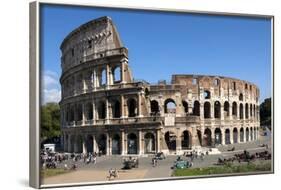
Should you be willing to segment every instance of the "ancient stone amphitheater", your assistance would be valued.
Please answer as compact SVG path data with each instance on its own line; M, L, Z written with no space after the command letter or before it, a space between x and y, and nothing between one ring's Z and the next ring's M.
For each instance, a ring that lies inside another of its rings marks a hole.
M61 112L61 127L64 150L68 152L98 152L109 155L116 154L124 155L129 154L148 154L158 152L163 152L173 154L180 154L195 147L211 147L222 146L226 144L244 143L248 141L258 140L259 116L259 90L257 86L247 81L220 76L184 75L172 75L171 82L161 81L157 84L151 84L147 82L134 80L133 76L128 63L128 50L123 46L116 28L110 18L102 17L83 24L66 36L61 45L62 54L61 59L62 74L60 80L62 91L62 98L60 102Z

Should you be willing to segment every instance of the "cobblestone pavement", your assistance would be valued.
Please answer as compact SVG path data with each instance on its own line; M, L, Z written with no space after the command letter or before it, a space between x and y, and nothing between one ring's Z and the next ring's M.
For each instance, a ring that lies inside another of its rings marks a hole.
M152 155L149 155L145 157L139 157L139 168L135 168L130 170L122 170L123 164L123 156L106 156L98 157L96 165L92 163L88 164L84 164L82 160L77 162L78 167L77 171L66 174L61 175L47 178L43 180L43 184L66 183L80 182L99 181L106 181L106 177L110 168L117 169L119 172L119 178L115 180L134 179L140 179L163 178L170 177L172 173L172 169L171 168L177 156L167 156L167 158L163 160L158 161L158 165L154 168L151 163ZM219 157L222 158L226 158L232 156L237 153L242 151L247 150L252 153L257 152L263 151L267 148L258 146L261 144L268 144L269 146L267 150L271 151L270 137L261 136L259 141L225 146L217 148L223 153L216 155L211 155L205 156L204 160L198 159L193 159L193 168L202 167L215 166ZM234 146L236 151L226 151ZM70 166L73 161L68 161L64 163L66 163ZM189 158L181 157L185 160L189 160ZM61 167L65 164L63 163L60 167Z

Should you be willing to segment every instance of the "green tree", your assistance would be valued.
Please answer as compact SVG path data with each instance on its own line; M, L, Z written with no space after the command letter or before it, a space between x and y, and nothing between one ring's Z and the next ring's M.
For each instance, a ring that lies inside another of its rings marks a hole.
M260 106L260 122L262 126L269 126L271 129L271 98L266 98L268 99L265 99L263 103Z
M42 106L41 107L41 141L55 137L61 136L60 135L60 108L58 104L56 103L48 103Z

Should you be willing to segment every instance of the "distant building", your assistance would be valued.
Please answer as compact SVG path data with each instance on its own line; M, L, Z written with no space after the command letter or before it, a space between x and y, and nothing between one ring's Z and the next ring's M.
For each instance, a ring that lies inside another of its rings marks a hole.
M70 152L101 152L108 155L115 154L146 154L158 152L175 153L181 154L185 150L198 146L211 147L218 145L241 143L258 139L259 117L259 90L257 86L249 82L231 78L219 76L185 75L173 75L171 83L167 84L165 80L153 85L143 81L134 81L132 73L128 63L128 51L121 42L118 32L111 19L107 17L102 17L82 25L70 33L64 40L61 45L62 56L61 61L62 74L60 80L62 91L62 98L60 102L61 112L61 121L64 150ZM174 105L170 108L168 104Z

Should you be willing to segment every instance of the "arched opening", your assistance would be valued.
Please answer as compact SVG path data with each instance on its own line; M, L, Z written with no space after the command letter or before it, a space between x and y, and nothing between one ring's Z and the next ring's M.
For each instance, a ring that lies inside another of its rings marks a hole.
M103 101L99 103L98 109L98 113L99 119L105 119L106 117L106 108L105 101L104 103Z
M194 101L193 111L193 115L198 116L200 116L200 105L199 101Z
M148 98L150 93L148 89L149 88L145 88L145 97Z
M119 66L114 68L112 74L113 72L113 82L116 83L120 83L121 81L121 71Z
M214 85L217 86L221 85L220 84L220 80L219 79L215 79L214 81Z
M169 150L174 150L172 151L176 150L176 137L175 133L169 131L165 133L165 141L167 146Z
M103 69L101 72L100 82L100 86L106 85L106 69Z
M249 128L247 126L246 131L246 142L250 141L249 140Z
M211 118L211 106L209 102L205 102L204 105L204 118Z
M241 102L239 107L240 111L239 109L240 119L243 119L243 104Z
M104 155L108 152L106 151L107 143L107 138L105 134L103 134L99 136L98 143L98 147L99 153L103 154Z
M243 94L241 92L239 95L239 101L243 101Z
M250 104L250 116L252 119L253 113L253 111L252 113L253 109L252 104Z
M220 128L216 128L215 131L215 144L217 145L222 144L222 136Z
M146 133L144 137L144 138L145 150L144 148L145 153L155 153L155 136L151 133Z
M256 113L256 106L254 104L253 109L253 116L255 119Z
M237 104L238 103L234 102L232 104L232 114L233 116L237 116Z
M74 153L75 141L75 137L73 134L70 138L70 143L69 152Z
M224 115L225 117L229 117L229 103L226 101L224 104Z
M82 121L83 117L82 104L78 104L77 107L77 121Z
M87 103L86 106L86 120L92 120L93 118L93 104L91 103Z
M89 136L88 134L86 144L87 153L93 153L93 138L90 134Z
M79 90L80 92L83 88L82 75L83 74L79 74L76 79L76 89L78 89L78 93L80 93Z
M165 113L176 113L176 105L174 100L169 98L170 99L166 99L164 105L165 106L164 109Z
M210 129L208 128L206 128L204 132L204 145L207 146L212 146L212 133Z
M128 116L131 117L135 117L137 114L137 105L136 107L137 103L136 105L136 100L132 98L131 98L127 101L128 109Z
M230 139L230 131L231 130L227 129L225 131L225 144L231 144Z
M130 133L127 137L128 155L129 154L137 154L137 149L138 151L137 147L138 143L137 145L137 135L133 133Z
M238 132L237 128L234 128L233 131L233 143L238 143Z
M112 139L112 154L121 154L121 147L120 136L117 134L115 134Z
M245 108L245 118L248 119L249 117L249 108L248 103L246 103Z
M75 118L74 117L74 108L75 107L71 106L70 111L70 121L73 122Z
M197 129L197 135L200 146L202 146L202 135L201 131Z
M76 140L76 147L77 145L76 153L82 153L83 151L83 139L81 135L77 135Z
M204 92L204 99L210 99L211 98L211 94L210 91L206 90Z
M181 142L183 151L184 150L192 148L191 147L191 135L189 131L185 130L186 131L183 131Z
M184 113L188 113L188 103L186 101L182 101L183 109Z
M120 110L120 103L117 99L114 103L113 101L112 112L113 118L120 118L121 115Z
M159 103L155 100L153 100L149 103L151 103L151 115L157 115L155 114L159 113L160 109L159 111Z
M214 117L216 118L220 118L221 116L221 105L219 101L216 101L214 104Z
M242 128L240 128L240 142L244 142L244 129Z
M257 138L257 131L255 126L254 131L254 140L258 139Z

